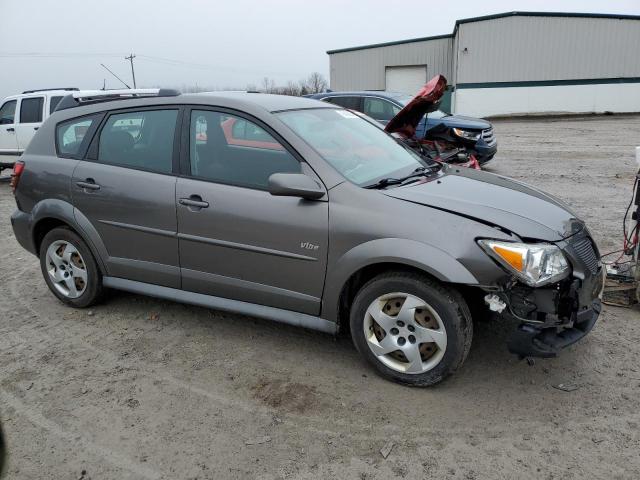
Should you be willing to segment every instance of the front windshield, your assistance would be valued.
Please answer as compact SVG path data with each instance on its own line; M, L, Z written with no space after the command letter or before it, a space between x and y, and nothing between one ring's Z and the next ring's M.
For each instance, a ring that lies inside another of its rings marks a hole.
M425 165L417 154L399 144L393 137L348 110L328 109L311 109L281 112L277 116L346 178L359 186L369 185L383 178L405 175L417 168Z

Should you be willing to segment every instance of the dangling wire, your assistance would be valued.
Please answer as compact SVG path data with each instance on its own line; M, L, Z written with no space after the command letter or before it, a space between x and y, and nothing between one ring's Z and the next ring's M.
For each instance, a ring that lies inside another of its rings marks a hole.
M633 187L631 199L625 211L625 214L623 218L623 248L621 249L606 253L601 256L603 258L616 253L620 253L616 260L609 262L602 262L606 265L610 265L619 264L619 262L624 256L633 254L633 251L638 243L638 231L639 225L638 218L630 232L627 232L627 221L629 212L636 196L638 181L638 176L636 176ZM623 263L630 263L631 261L621 262Z

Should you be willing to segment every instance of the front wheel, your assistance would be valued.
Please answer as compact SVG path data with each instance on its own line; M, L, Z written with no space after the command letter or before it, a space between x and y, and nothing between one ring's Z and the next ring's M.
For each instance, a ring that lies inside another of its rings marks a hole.
M351 308L350 321L351 334L357 349L381 375L396 382L416 386L434 385L456 371L463 363L469 351L473 333L473 325L467 304L458 292L426 276L411 273L393 272L376 276L363 286L356 296Z

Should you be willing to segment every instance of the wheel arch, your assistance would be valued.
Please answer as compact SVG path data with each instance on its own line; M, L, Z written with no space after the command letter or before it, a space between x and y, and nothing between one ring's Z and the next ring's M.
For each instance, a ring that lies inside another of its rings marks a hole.
M48 199L40 202L34 206L31 214L32 218L31 225L31 239L37 256L39 256L41 243L48 232L57 227L64 227L69 229L78 235L87 245L94 257L102 274L106 276L107 272L103 259L102 251L106 253L104 245L100 239L97 232L84 216L77 216L77 212L71 204L65 201L61 200Z
M409 240L397 239L381 239L365 243L351 249L340 258L327 276L324 296L322 317L337 322L339 330L348 316L351 303L357 292L367 281L384 272L397 271L425 275L435 280L448 284L477 285L479 281L460 262L442 250L426 244Z

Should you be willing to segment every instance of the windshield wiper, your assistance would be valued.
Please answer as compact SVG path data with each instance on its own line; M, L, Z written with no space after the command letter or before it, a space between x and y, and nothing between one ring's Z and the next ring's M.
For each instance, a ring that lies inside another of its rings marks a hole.
M370 189L378 189L383 188L388 186L402 183L402 179L401 179L390 177L386 178L384 178L380 180L373 184L364 186L363 188Z
M418 167L410 174L406 176L398 178L390 177L384 178L373 184L365 186L364 188L371 189L378 189L387 187L387 186L403 184L412 179L428 175L435 172L432 168L424 167Z

